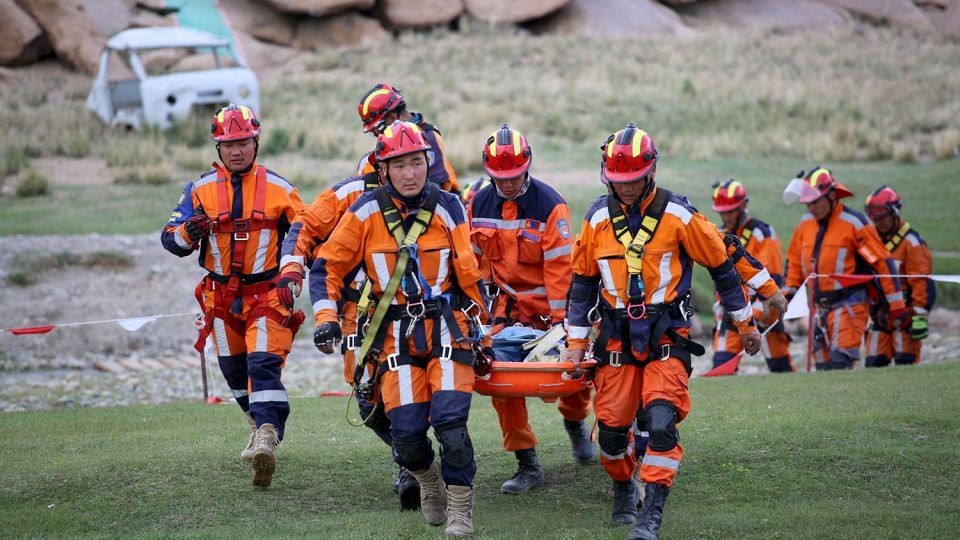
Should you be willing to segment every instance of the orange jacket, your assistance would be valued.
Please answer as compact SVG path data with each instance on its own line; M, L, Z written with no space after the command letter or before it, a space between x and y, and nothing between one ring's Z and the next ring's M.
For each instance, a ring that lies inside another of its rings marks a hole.
M881 237L890 251L898 270L896 274L906 274L911 276L922 275L928 275L932 273L932 262L930 250L925 241L906 221L901 221L899 228L893 230L888 234ZM905 296L906 304L918 313L928 313L932 308L936 295L936 291L932 279L921 277L906 277L900 279L902 288L907 293Z
M423 129L425 138L432 148L427 153L429 166L428 171L428 181L438 184L443 190L459 194L460 188L456 174L446 155L445 145L439 130L436 126L425 121L420 113L413 112L411 121ZM375 171L370 157L371 153L367 153L358 161L357 175L362 176Z
M738 237L745 250L766 268L770 276L779 287L783 284L783 264L780 239L772 226L762 221L752 218L745 214L746 219L739 225L735 231L724 231Z
M562 322L565 316L567 295L572 277L570 261L572 246L569 209L566 202L558 192L544 182L530 177L526 191L513 200L506 200L497 193L495 186L491 185L479 191L473 198L468 207L471 241L485 278L494 281L504 295L514 299L522 322L539 322L540 315L547 315L552 323ZM509 313L503 312L506 298L502 298L498 303L493 317L510 317Z
M804 214L795 229L788 248L786 287L795 291L809 274L896 274L895 265L877 232L864 215L848 208L838 201L831 213L821 224L808 213ZM899 281L888 277L879 278L882 290L891 310L903 309L905 305ZM814 280L815 297L843 289L842 283L825 275Z
M345 214L326 243L321 246L310 274L311 297L315 300L318 323L338 321L337 306L345 280L360 263L371 280L372 293L379 298L390 281L397 260L398 244L387 227L374 191L362 194ZM429 297L459 291L480 306L482 321L489 317L483 307L482 279L470 243L465 211L457 196L442 191L429 226L416 241L419 270L429 289ZM393 200L405 220L417 211L408 211L399 198L392 194ZM390 303L405 305L407 300L399 289ZM392 343L393 325L388 324L386 344ZM466 320L458 311L457 317L465 332ZM439 188L427 182L424 193ZM454 345L461 348L469 345Z
M645 245L641 273L646 304L670 303L689 292L692 278L692 261L708 268L719 290L722 305L732 316L741 333L753 330L752 311L741 286L741 280L727 254L722 235L714 224L701 214L682 195L672 194L655 234ZM591 326L588 313L593 306L586 298L590 294L576 289L592 282L598 282L603 301L613 308L625 308L629 303L628 274L624 247L614 234L609 214L608 195L597 199L587 212L582 227L582 231L573 248L572 268L575 275L568 312L569 348L583 350L588 348ZM641 202L639 208L623 208L631 224L631 233L635 233L643 213L652 201L658 188L654 188Z
M196 181L187 184L179 202L162 234L163 245L170 251L184 257L200 247L200 265L209 272L222 276L229 276L233 246L238 242L246 242L242 271L244 275L264 278L278 269L281 243L292 222L304 206L296 187L284 178L255 163L249 172L242 175L233 175L218 164L214 164L214 170L207 172ZM269 220L276 220L276 227L250 232L246 235L225 233L208 235L197 244L191 242L184 230L184 222L200 209L213 220L223 212L231 214L234 220L251 218L253 210L259 170L261 168L265 184L264 217ZM218 191L222 182L225 186L227 205L221 206ZM233 203L234 193L238 186L242 195L242 205Z
M348 209L365 191L371 191L380 186L379 179L375 172L367 175L349 177L321 192L316 198L294 221L287 236L284 241L281 256L281 273L295 271L303 275L312 263L317 247L328 238L337 224Z

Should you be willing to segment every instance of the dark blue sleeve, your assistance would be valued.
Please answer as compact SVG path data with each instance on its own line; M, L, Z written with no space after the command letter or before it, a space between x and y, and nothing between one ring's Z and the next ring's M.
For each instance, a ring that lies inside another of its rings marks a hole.
M194 208L192 198L193 182L189 182L185 187L182 193L177 205L174 209L169 220L162 230L161 235L161 240L163 247L172 253L181 257L184 257L193 253L195 246L183 246L178 240L178 234L177 229L194 214Z

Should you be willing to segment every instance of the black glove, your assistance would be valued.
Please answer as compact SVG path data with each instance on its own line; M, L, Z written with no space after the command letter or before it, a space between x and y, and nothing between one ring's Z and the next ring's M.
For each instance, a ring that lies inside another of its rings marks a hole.
M495 353L492 347L481 347L476 343L473 348L475 356L474 369L475 375L479 377L483 377L489 374L493 361L496 361Z
M184 222L184 231L193 243L197 242L203 237L209 234L212 222L208 216L202 212L194 214Z
M314 343L318 350L325 354L333 354L335 345L341 341L342 337L342 331L339 324L334 322L326 322L321 324L315 329L314 336Z

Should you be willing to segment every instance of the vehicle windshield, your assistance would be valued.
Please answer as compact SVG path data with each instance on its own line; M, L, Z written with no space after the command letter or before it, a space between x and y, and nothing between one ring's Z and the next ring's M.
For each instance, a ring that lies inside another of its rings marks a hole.
M137 53L148 76L157 76L181 72L228 68L238 67L239 65L232 55L227 47L204 48L170 48L146 50Z

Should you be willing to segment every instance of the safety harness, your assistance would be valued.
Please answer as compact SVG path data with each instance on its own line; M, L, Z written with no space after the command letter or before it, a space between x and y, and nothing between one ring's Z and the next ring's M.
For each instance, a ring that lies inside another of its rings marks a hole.
M394 237L398 246L398 256L395 269L376 306L362 339L354 379L359 395L367 399L361 392L372 391L372 388L361 388L361 382L367 362L379 360L387 330L386 322L399 321L399 350L380 362L372 383L388 370L395 371L401 366L408 365L425 368L430 358L437 357L443 360L451 360L472 366L474 357L472 350L454 348L448 345L441 345L441 325L437 319L443 318L451 337L458 343L473 341L462 334L452 309L459 309L478 327L481 307L458 291L434 297L418 267L417 240L430 224L440 195L440 189L432 189L407 230L404 231L402 215L384 186L374 193L387 228ZM410 357L408 339L425 318L435 319L431 341L433 346L428 358ZM391 304L398 290L407 301L403 304Z
M885 244L888 251L892 253L903 241L911 231L911 227L908 222L904 221L900 227Z
M753 231L756 227L758 225L758 221L754 218L750 218L744 225L740 235L739 236L740 243L745 249L752 237Z
M689 292L668 303L646 304L641 272L644 246L654 235L661 221L671 194L669 190L658 188L654 198L644 213L637 233L631 237L628 219L619 202L613 196L608 196L608 210L615 237L625 248L624 257L627 264L629 301L626 309L614 309L602 297L598 298L599 322L598 336L593 346L594 356L598 361L598 365L610 365L614 367L632 363L643 366L653 360L665 360L672 356L679 358L683 361L688 372L692 372L691 355L701 356L705 351L701 345L679 334L672 326L675 321L686 320L694 313L689 305ZM651 328L647 345L649 356L645 361L637 360L631 352L630 322L644 320ZM606 351L606 345L616 329L620 331L621 351ZM665 335L671 340L672 344L659 344Z
M227 191L228 179L221 168L217 167L217 194L219 213L211 225L210 234L232 234L231 245L230 273L226 276L210 272L200 281L195 290L195 296L204 313L204 323L194 347L202 352L207 337L212 330L214 319L219 318L236 332L241 334L260 317L267 317L296 334L305 317L301 309L288 317L269 305L266 297L261 297L277 286L277 269L256 274L243 274L243 266L247 245L251 232L276 229L278 222L276 218L267 218L264 212L267 186L267 170L263 165L257 165L253 208L249 219L232 219L231 214L232 203ZM251 310L244 322L235 317L242 312L242 300L252 297ZM214 291L214 305L207 310L203 297L205 291Z

